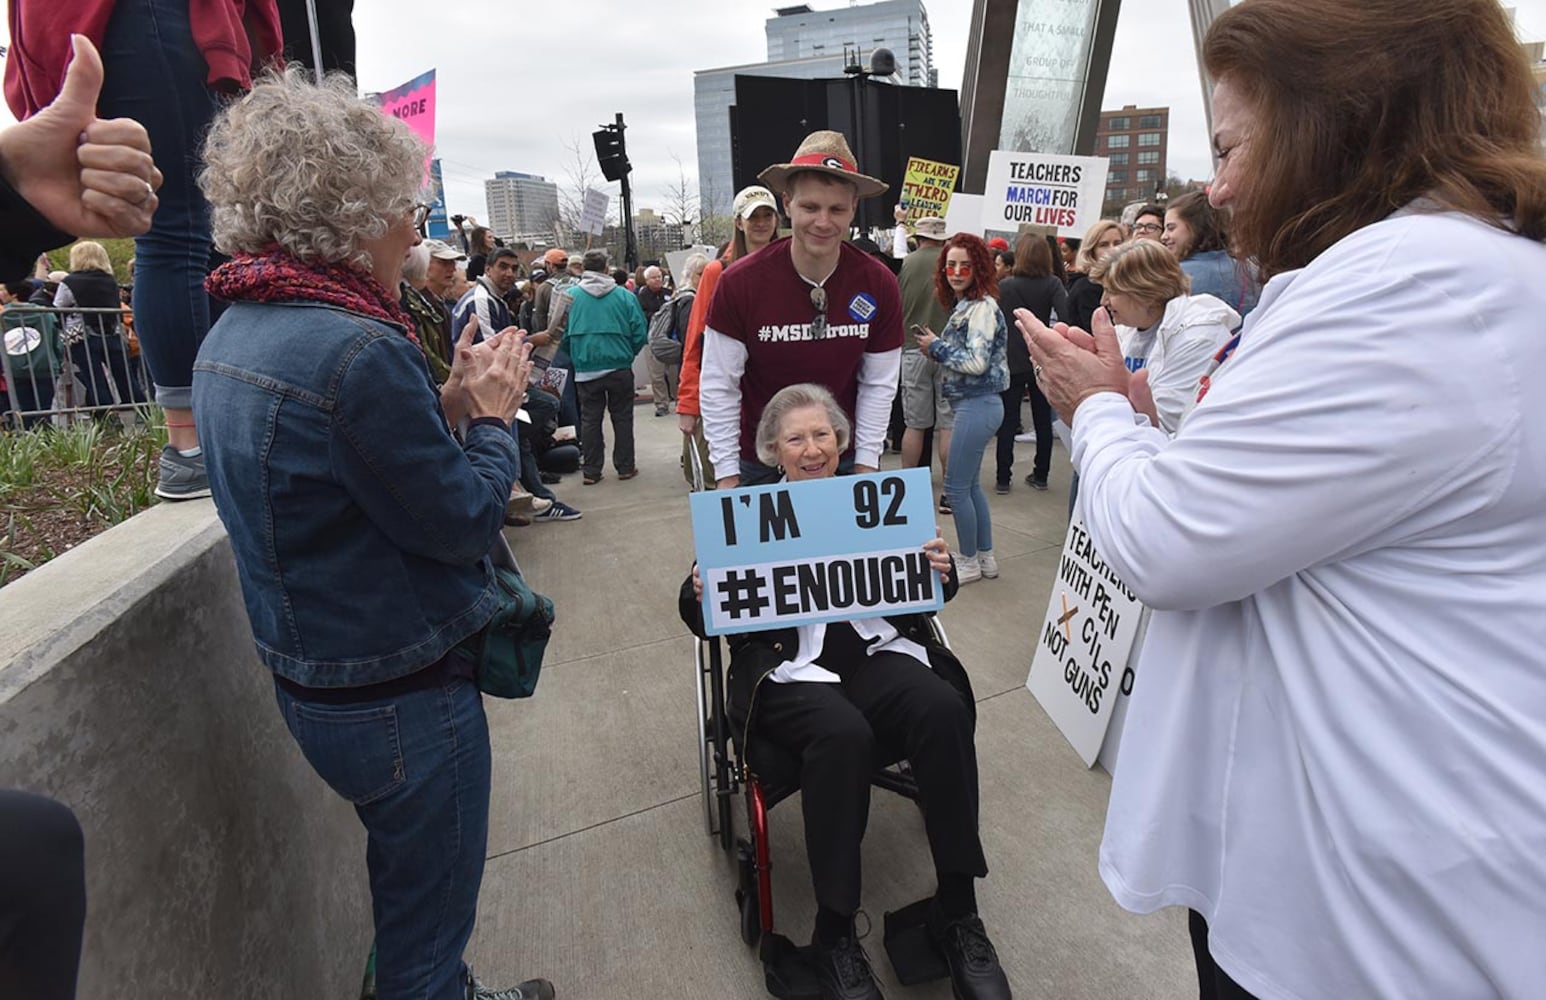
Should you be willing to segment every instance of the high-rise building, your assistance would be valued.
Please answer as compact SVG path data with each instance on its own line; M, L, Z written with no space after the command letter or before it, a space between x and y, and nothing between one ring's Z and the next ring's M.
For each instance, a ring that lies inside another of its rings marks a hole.
M729 109L735 102L735 75L778 77L808 80L841 77L849 60L866 67L874 48L889 48L896 58L896 84L936 87L938 75L932 64L932 38L922 0L884 0L874 3L819 12L804 4L779 9L765 22L768 62L701 70L695 73L695 104L701 213L705 215L728 215L734 195Z
M1109 164L1105 201L1109 204L1125 204L1129 202L1153 200L1156 191L1163 188L1167 173L1169 107L1141 108L1129 104L1119 110L1102 110L1093 155L1107 157Z
M868 65L870 54L877 48L889 48L896 58L898 83L914 86L937 86L937 72L932 65L932 36L922 0L883 0L870 4L818 11L805 4L776 9L775 16L765 22L769 62L833 55L841 57L847 48L861 65Z
M559 214L557 185L540 176L511 171L498 171L494 178L484 181L489 225L496 235L507 240L530 236L553 236L553 225Z

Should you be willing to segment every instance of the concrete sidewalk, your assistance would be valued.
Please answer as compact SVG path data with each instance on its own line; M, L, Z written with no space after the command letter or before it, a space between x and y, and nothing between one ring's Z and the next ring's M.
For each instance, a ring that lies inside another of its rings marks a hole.
M561 499L584 510L584 520L516 529L509 534L528 576L557 603L558 625L536 697L524 702L487 701L494 746L494 782L488 864L470 958L481 979L500 984L539 974L553 980L563 1000L764 998L760 962L739 937L734 864L706 834L699 788L692 638L676 617L676 593L693 560L675 417L656 418L642 405L635 409L639 478L582 487L577 473L555 488ZM992 456L984 464L1002 577L969 585L941 616L979 697L978 743L982 788L982 833L992 874L977 887L982 914L1019 998L1180 1000L1197 995L1184 914L1172 911L1140 919L1116 907L1095 871L1110 779L1085 767L1024 688L1033 638L1047 599L1066 524L1068 465L1059 446L1048 493L1024 486L1032 445L1020 444L1014 493L991 496ZM897 987L881 943L881 915L933 891L932 866L916 806L877 790L865 844L865 909L875 928L865 942L889 998L949 998L949 983ZM776 916L781 933L807 941L814 910L796 797L772 812ZM951 518L939 519L954 545Z

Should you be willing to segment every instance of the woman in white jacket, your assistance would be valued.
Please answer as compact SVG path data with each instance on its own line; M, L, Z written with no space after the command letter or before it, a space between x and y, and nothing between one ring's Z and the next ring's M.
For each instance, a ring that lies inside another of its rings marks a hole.
M1199 381L1242 317L1233 309L1212 295L1189 295L1190 282L1174 256L1158 242L1139 239L1118 248L1092 266L1091 279L1105 288L1102 303L1116 326L1127 369L1133 373L1143 372L1157 408L1160 429L1173 436L1196 396Z
M1118 903L1137 912L1187 906L1204 998L1539 998L1546 975L1542 936L1546 870L1546 420L1537 383L1546 367L1546 177L1534 83L1504 10L1493 0L1250 0L1219 16L1204 43L1219 164L1210 197L1231 211L1234 240L1270 279L1232 354L1222 352L1174 438L1149 426L1113 329L1097 320L1094 338L1017 315L1047 397L1070 421L1085 524L1102 557L1153 612L1123 734L1100 859L1101 874Z

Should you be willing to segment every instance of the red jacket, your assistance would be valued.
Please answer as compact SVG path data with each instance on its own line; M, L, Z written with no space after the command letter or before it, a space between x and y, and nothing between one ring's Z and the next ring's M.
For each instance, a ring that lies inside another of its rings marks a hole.
M27 118L51 102L58 95L71 54L71 34L85 34L100 50L115 0L11 0L9 14L11 45L5 61L4 90L7 103L18 120ZM254 72L278 57L283 45L276 0L188 0L194 38L208 63L207 85L224 93L250 89Z

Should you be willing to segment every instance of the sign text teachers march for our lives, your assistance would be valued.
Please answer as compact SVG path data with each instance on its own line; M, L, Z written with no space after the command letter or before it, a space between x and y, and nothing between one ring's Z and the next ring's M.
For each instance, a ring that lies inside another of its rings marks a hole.
M928 469L906 470L691 494L690 499L696 555L703 584L703 612L707 633L717 635L940 609L944 591L921 546L937 534Z
M1056 229L1059 236L1080 238L1100 217L1109 162L1103 157L1082 157L995 150L990 154L981 226L987 230L1017 232L1021 224Z

